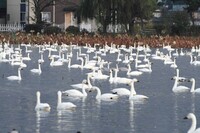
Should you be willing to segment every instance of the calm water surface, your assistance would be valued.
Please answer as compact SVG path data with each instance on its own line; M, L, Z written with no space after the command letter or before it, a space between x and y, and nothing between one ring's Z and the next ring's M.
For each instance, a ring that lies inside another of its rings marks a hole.
M83 133L161 133L180 133L187 132L190 126L191 122L183 119L189 112L195 113L197 117L197 125L200 125L200 95L188 93L175 94L172 92L172 88L174 81L170 79L176 74L175 69L169 67L169 65L164 65L162 60L149 59L152 61L152 73L145 73L137 78L140 82L136 83L135 86L137 93L145 95L149 97L147 101L138 103L138 102L129 101L127 97L120 97L117 101L109 102L102 101L100 102L95 99L96 92L88 92L88 97L84 99L71 99L63 96L63 101L70 101L77 105L77 108L73 111L56 111L57 99L57 91L60 90L62 91L73 88L69 85L80 83L84 79L86 79L86 73L91 72L90 70L68 69L66 62L63 66L55 67L49 67L48 51L44 51L44 58L45 62L42 65L42 74L40 75L31 74L30 69L37 68L37 59L41 58L38 52L38 48L32 47L33 52L30 53L31 61L24 61L28 66L22 70L22 81L18 82L12 81L8 81L6 77L13 75L17 75L17 66L12 66L8 63L0 62L0 103L1 107L0 112L0 132L5 133L14 128L18 130L22 133L75 133L79 131ZM189 62L191 58L187 55L177 57L177 64L181 75L189 78L194 77L196 80L196 86L200 88L200 66L192 66ZM45 112L37 112L34 110L36 103L36 91L41 91L41 101L49 103L52 109L49 113ZM105 93L116 87L129 87L125 85L115 85L111 84L107 81L101 81L97 80L92 82L92 84L101 88L102 92ZM103 59L111 61L117 59L117 54L110 54L108 53L106 57L102 57ZM119 76L125 77L127 72L119 72ZM73 56L73 63L81 63L74 59L77 57ZM183 83L190 88L191 83ZM115 62L110 66L115 68ZM109 74L107 70L102 72L106 74ZM119 63L120 66L124 67L126 65ZM155 49L152 49L152 53L155 53ZM76 49L72 52L76 55ZM91 59L94 53L90 53ZM26 55L24 51L24 46L23 49L23 55ZM86 48L81 50L85 52Z

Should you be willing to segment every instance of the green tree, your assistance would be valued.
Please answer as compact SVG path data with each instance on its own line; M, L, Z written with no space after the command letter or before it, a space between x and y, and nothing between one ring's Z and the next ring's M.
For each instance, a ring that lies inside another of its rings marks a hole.
M182 12L174 12L172 15L172 20L171 31L173 35L181 35L186 34L187 29L189 26L190 25L189 16L187 12L184 12L180 11Z
M188 13L189 13L191 21L192 21L192 25L194 26L194 20L193 13L199 9L200 5L200 0L186 0L186 4L189 5L185 8Z

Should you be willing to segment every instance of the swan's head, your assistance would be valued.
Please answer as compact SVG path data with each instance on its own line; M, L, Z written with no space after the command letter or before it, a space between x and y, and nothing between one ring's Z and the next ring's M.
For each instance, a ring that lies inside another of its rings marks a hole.
M40 96L40 92L38 90L36 93L37 96Z
M87 80L85 78L82 82L82 84L88 84Z
M58 91L57 94L60 95L62 94L61 91Z
M188 82L192 82L196 80L193 78L192 78L188 80Z
M192 119L197 117L192 113L189 113L186 117L183 118L186 119Z
M131 81L134 82L139 82L139 80L135 78Z

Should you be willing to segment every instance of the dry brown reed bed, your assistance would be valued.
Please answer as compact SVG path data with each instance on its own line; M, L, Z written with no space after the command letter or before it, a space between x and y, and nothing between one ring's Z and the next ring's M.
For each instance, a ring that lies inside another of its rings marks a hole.
M136 44L139 45L144 45L148 44L151 47L162 47L164 43L165 45L170 44L172 47L177 48L190 48L194 46L199 46L200 44L200 37L191 37L181 36L183 37L175 36L152 36L148 37L134 36L130 36L126 34L112 35L80 35L60 34L54 35L28 34L18 32L16 33L0 33L0 42L8 41L12 44L29 43L42 45L42 44L50 42L52 44L56 42L58 42L58 44L63 44L61 43L69 44L71 43L80 45L84 45L87 43L91 45L97 44L104 45L107 43L109 46L112 42L113 43L117 45L124 45L128 46Z

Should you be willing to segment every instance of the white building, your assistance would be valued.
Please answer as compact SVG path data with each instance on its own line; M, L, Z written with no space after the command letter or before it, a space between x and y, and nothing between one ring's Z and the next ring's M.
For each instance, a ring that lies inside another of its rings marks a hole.
M31 3L32 0L7 0L7 24L22 24L33 23L32 19L30 19L32 18L27 16L33 16L33 11L31 7L33 7Z

